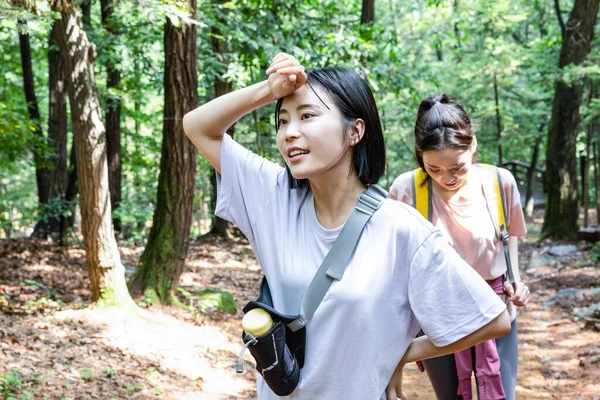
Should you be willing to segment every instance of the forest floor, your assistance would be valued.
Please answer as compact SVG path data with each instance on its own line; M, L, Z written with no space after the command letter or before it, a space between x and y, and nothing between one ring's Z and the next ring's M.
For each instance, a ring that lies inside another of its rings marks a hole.
M240 333L241 307L256 295L261 272L250 248L244 241L225 241L207 236L191 241L185 270L179 285L191 294L208 287L227 291L233 294L238 310L234 315L219 311L191 312L175 307L146 306L140 316L118 310L89 307L88 277L83 249L76 244L63 248L49 241L26 239L0 241L0 398L31 399L255 399L255 372L249 353L245 357L245 373L236 375L234 368L241 342ZM600 325L575 316L574 312L586 310L600 299L600 266L589 261L590 244L583 243L555 243L537 240L540 218L528 225L530 233L520 246L521 273L533 292L531 303L519 313L518 321L520 354L517 399L600 399ZM410 399L434 399L427 377L410 364L405 372L405 387ZM143 248L121 243L121 256L129 274L133 271ZM577 248L567 254L551 256L554 246L573 244Z

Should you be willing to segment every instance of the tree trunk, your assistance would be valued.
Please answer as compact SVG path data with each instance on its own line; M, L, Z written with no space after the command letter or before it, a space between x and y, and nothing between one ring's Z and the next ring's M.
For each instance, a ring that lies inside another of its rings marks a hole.
M218 26L213 26L212 31L212 45L213 49L217 54L221 55L221 59L226 60L226 54L228 50L227 42L219 39L221 33ZM225 220L213 214L210 232L208 233L217 235L224 238L228 238L227 230L229 223ZM214 80L214 86L215 98L228 93L232 92L232 83L222 79L219 73ZM211 183L212 187L211 194L211 205L214 209L216 205L217 194L216 183L216 174L214 170L211 173ZM226 14L220 14L219 23L224 25L226 22ZM234 136L235 124L226 131L232 137ZM216 0L215 4L224 4L225 0Z
M46 140L43 134L41 125L39 108L35 92L35 88L31 56L31 50L28 32L19 32L19 38L24 90L29 118L34 126L34 139L32 148L34 157L36 172L36 178L38 193L38 220L31 236L35 237L46 238L49 232L47 213L47 208L49 196L49 171L44 158L45 149L42 145ZM24 30L27 30L25 22L19 21L20 25L24 26Z
M87 30L91 29L91 9L92 1L90 0L79 0L82 13L82 22L84 26L84 29ZM54 0L49 0L52 1Z
M592 121L588 126L588 130L587 134L590 139L593 155L593 160L589 163L593 162L594 170L593 168L594 174L593 178L594 180L594 194L596 213L596 225L600 225L600 186L599 188L600 180L600 165L598 151L598 139L600 139L600 123L596 121ZM596 83L592 80L590 82L590 99L596 99L598 94Z
M503 166L503 154L501 140L502 131L500 110L499 101L499 97L497 79L497 75L494 71L493 79L493 83L495 104L496 121L497 135L498 159L498 166Z
M68 217L63 215L61 218L60 243L62 245L64 244L64 240L69 229L73 229L75 218L75 207L74 200L76 197L79 190L78 183L77 165L75 147L74 142L70 151L68 172L67 185L65 193L65 202L69 209L69 213Z
M196 108L198 100L197 53L197 25L182 22L180 27L174 27L167 17L164 29L165 67L164 91L165 97L162 152L157 195L157 204L148 242L131 283L132 290L137 293L142 291L149 296L157 295L160 302L168 304L172 302L172 291L177 287L187 253L192 216L197 158L197 150L184 134L182 122L184 114ZM188 6L194 20L196 17L196 0L188 0Z
M363 0L362 2L361 23L364 25L370 25L374 23L375 15L375 0Z
M80 207L82 219L82 229L91 285L91 300L100 306L116 306L135 308L135 304L128 293L124 277L124 268L120 258L112 226L110 196L108 186L108 172L106 156L106 142L105 129L101 117L101 111L94 79L93 60L93 50L84 30L79 7L75 0L50 0L50 4L54 11L60 12L60 18L56 20L58 40L65 68L70 105L75 147L79 176L86 178L80 180Z
M588 179L589 173L588 160L587 156L584 152L580 152L579 157L580 167L581 185L582 197L581 202L581 206L583 209L583 217L584 215L583 226L588 228L589 220L588 210L589 206L589 192Z
M592 147L593 145L594 161L594 174L595 196L596 218L596 225L600 225L600 164L599 153L598 149L599 145L598 142L593 142Z
M57 26L54 22L50 35L48 55L49 71L49 108L48 131L48 141L54 155L53 162L53 169L49 171L49 191L48 196L50 200L60 207L59 213L54 212L48 223L50 234L61 234L62 216L64 212L65 191L67 186L68 173L67 168L67 112L66 85L64 67L58 47L57 34ZM65 238L61 236L61 243Z
M533 149L531 163L529 168L527 172L526 195L525 197L526 199L525 213L527 218L532 218L533 214L534 204L534 185L537 165L538 161L539 153L539 148L541 144L543 137L543 130L545 123L540 128L540 134L536 140Z
M109 178L109 186L113 215L117 211L122 198L122 190L121 186L122 178L121 151L121 129L120 125L121 103L120 98L112 93L120 85L120 71L115 61L113 44L109 44L107 50L110 55L106 58L107 80L107 90L109 93L106 103L105 117L106 121L107 155ZM115 4L112 0L101 0L101 12L103 25L113 39L118 35L113 15ZM121 232L121 222L119 217L113 216L113 226L116 232Z
M576 139L580 115L580 109L583 93L583 85L580 81L569 84L562 80L557 82L555 89L555 94L549 131L546 161L547 165L546 172L548 190L544 223L541 234L545 237L566 238L576 238L578 218L577 183L576 148ZM580 64L590 51L600 0L576 0L567 23L559 61L559 68L563 68L571 64Z

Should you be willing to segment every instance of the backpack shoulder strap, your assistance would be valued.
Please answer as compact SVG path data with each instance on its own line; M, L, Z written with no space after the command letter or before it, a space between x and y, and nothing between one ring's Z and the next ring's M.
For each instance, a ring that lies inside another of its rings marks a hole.
M503 190L501 174L497 166L485 164L478 164L479 167L482 174L481 178L482 182L485 199L488 204L488 209L492 215L488 198L486 186L492 186L494 191L495 197L501 200L496 202L496 220L492 218L495 228L497 234L503 243L505 259L510 283L514 284L515 281L509 251L509 234L507 229L506 216L506 203Z
M431 180L427 173L423 169L419 168L413 171L412 176L413 206L423 217L431 221L432 215L432 198L431 194L432 189Z
M504 193L502 189L502 181L500 172L496 166L487 164L478 164L482 175L481 179L484 186L484 194L486 194L486 201L488 201L488 196L486 192L491 188L495 196L493 197L500 199L500 201L496 202L494 223L496 226L497 233L502 240L502 233L507 229L506 218L506 209ZM488 206L492 206L490 203Z

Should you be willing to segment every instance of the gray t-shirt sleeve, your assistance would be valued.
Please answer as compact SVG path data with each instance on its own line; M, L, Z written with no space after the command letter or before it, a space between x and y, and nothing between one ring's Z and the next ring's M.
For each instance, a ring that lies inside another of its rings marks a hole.
M464 261L448 243L443 234L436 230L417 248L410 265L408 295L412 311L424 332L437 347L445 346L461 339L489 323L505 310L506 306L477 272Z
M217 174L217 202L215 214L235 224L247 236L250 241L254 240L253 225L262 210L266 207L278 188L280 182L285 182L285 169L274 163L249 151L233 140L229 135L224 134L221 146L221 174Z

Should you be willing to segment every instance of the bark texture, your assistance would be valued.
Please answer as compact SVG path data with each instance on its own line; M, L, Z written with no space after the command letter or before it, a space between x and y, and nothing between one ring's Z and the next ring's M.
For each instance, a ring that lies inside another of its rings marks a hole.
M571 84L561 80L556 85L546 156L546 175L548 192L545 213L545 218L542 233L545 237L572 239L576 237L578 228L578 204L576 148L576 139L580 116L580 110L584 88L582 81ZM590 52L600 0L576 0L567 23L558 66L562 68L572 64L580 64Z
M60 12L60 17L56 21L58 39L67 78L67 86L71 109L71 116L78 170L80 195L80 206L82 221L82 229L91 285L92 301L101 306L135 307L126 287L124 272L117 246L112 225L110 197L108 185L108 172L106 154L106 137L95 83L93 66L94 49L84 32L80 8L74 0L51 0L50 3L54 11Z
M185 114L197 107L198 98L197 55L196 39L197 35L196 25L183 23L178 27L172 25L171 21L167 17L164 29L165 64L164 85L165 101L162 150L156 207L149 239L130 286L134 293L143 292L148 295L157 295L160 302L168 304L173 300L172 292L176 287L183 269L188 247L195 187L195 178L197 159L197 150L184 134L182 121ZM196 19L196 0L187 0L192 18Z

